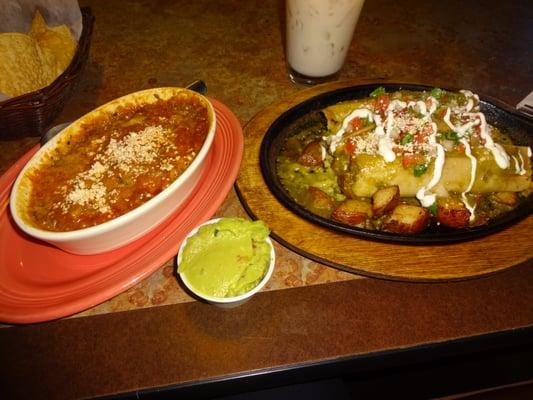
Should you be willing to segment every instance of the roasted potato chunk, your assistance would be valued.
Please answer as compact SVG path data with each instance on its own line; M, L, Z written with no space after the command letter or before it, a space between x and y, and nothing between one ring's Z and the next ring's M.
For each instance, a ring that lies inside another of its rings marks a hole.
M315 187L309 187L307 191L307 207L312 211L321 216L325 217L329 217L335 207L335 202L328 194L321 190Z
M350 172L345 172L347 173L339 174L337 177L337 182L343 194L350 198L355 198L355 196L352 191L352 187L354 180L354 174Z
M377 190L372 197L372 209L375 216L380 216L385 214L391 211L399 204L400 198L400 194L399 187L396 185Z
M426 208L419 206L407 204L398 204L393 210L391 214L385 217L382 226L382 230L395 233L418 233L424 230L428 225L430 221L430 213Z
M347 199L342 203L334 210L332 214L332 218L337 221L350 225L360 225L364 223L373 216L372 207L370 203L366 201L357 199Z
M298 159L298 163L305 166L312 167L323 166L322 151L320 141L313 141L306 145L302 153Z
M517 192L512 192L506 191L508 192L498 192L493 194L492 197L498 203L510 206L514 206L518 204L519 198L519 196Z
M448 198L439 199L437 203L437 207L436 220L442 225L453 228L463 228L470 225L470 211L467 209L462 201L450 197Z

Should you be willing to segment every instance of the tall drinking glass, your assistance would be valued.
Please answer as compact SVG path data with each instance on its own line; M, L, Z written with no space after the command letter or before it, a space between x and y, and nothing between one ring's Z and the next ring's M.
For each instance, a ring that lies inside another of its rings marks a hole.
M286 54L288 73L291 80L297 83L312 85L336 79L343 65L364 0L286 0Z

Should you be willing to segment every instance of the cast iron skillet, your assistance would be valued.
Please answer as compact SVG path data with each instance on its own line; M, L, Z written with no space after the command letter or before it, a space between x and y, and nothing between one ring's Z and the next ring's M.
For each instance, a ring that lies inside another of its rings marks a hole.
M407 84L366 84L366 85L347 87L320 94L297 105L280 115L271 125L264 136L260 150L260 165L263 176L269 188L274 195L284 206L304 219L330 229L363 238L382 241L415 244L444 244L473 239L499 231L528 216L533 210L533 195L515 209L484 226L460 229L453 229L435 224L430 225L424 232L417 234L399 234L358 228L327 219L312 213L296 203L282 186L276 173L276 159L286 138L309 124L326 124L325 118L318 110L341 101L367 97L377 87L382 86L389 92L400 90L432 90L431 86ZM514 112L512 108L494 99L480 96L480 108L485 114L488 123L499 128L508 133L514 144L533 147L533 121ZM457 91L457 89L445 89L451 91Z

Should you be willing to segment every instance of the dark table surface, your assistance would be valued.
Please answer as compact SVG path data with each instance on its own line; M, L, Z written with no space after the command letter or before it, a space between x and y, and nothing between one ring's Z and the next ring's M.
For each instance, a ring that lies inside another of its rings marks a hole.
M340 376L354 381L375 383L374 389L401 380L421 389L442 388L442 379L459 382L454 390L463 391L532 379L533 371L523 357L531 357L533 321L533 260L490 276L458 282L412 283L355 276L312 262L276 244L279 256L274 284L241 307L223 311L186 296L163 302L133 302L118 307L120 296L77 316L48 322L0 328L0 392L4 398L81 398L128 393L140 396L171 395L171 388L184 395L209 397L296 382ZM209 95L228 106L243 125L267 106L302 89L287 79L283 49L283 1L125 1L83 0L79 4L91 7L95 22L90 58L80 85L56 122L69 121L115 97L148 87L174 85L179 87L199 78L208 83ZM514 106L533 89L533 9L529 1L463 1L433 2L368 0L364 7L340 78L369 82L392 81L467 88ZM2 172L39 141L31 136L0 143L0 165ZM232 189L219 215L246 215ZM164 276L168 285L178 286L169 263L153 275ZM148 289L140 283L126 294L129 298ZM486 373L481 379L465 379L475 369ZM304 272L320 272L323 280L313 281Z

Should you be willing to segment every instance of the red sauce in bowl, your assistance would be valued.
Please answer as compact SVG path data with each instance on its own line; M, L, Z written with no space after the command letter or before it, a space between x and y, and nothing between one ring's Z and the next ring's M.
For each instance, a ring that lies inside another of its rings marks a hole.
M28 211L31 224L40 229L60 232L77 230L97 225L118 217L144 204L174 182L188 167L202 146L208 133L210 123L208 107L199 99L186 93L181 93L167 99L160 99L152 103L134 104L120 107L113 112L104 113L82 124L78 130L61 138L56 145L28 175L32 183Z

